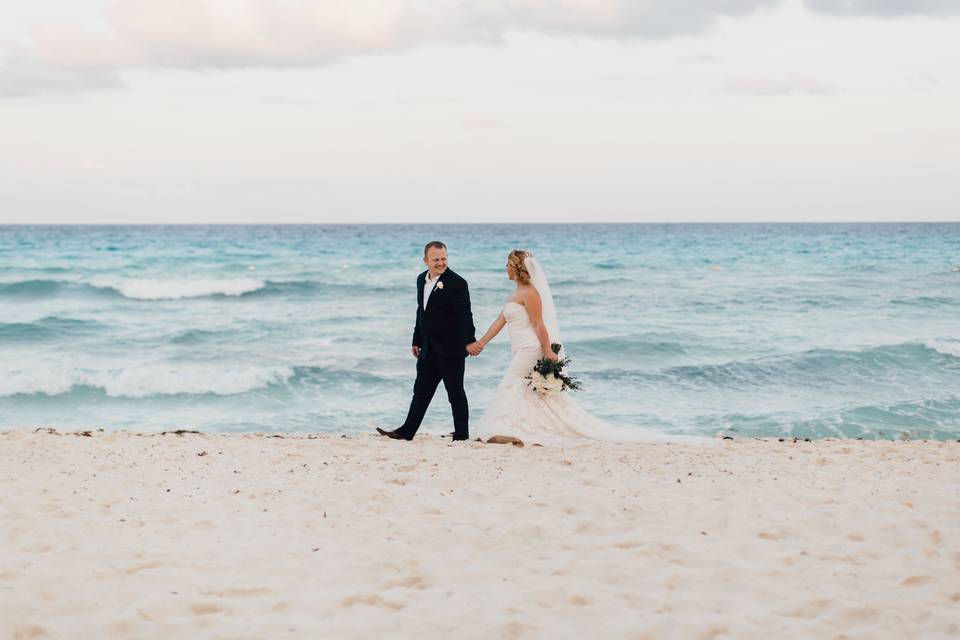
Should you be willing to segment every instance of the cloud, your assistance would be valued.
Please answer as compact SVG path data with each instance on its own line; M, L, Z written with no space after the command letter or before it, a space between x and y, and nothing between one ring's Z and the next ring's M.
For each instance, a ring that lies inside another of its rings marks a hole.
M694 64L706 64L715 63L720 61L720 57L715 55L704 53L697 53L682 57L679 61L683 63Z
M757 75L743 75L730 78L726 84L726 90L731 93L737 93L767 96L774 96L792 94L811 94L818 95L835 93L836 87L810 74L795 72L781 76Z
M96 34L69 24L45 24L36 28L27 50L37 63L55 67L67 66L108 69L137 67L200 68L285 67L319 65L344 56L405 50L428 42L496 42L513 29L568 35L625 38L663 38L701 32L711 27L720 16L743 15L760 8L777 5L781 0L467 0L440 2L425 0L156 0L117 0L105 11L105 31Z
M148 0L113 0L104 12L102 28L96 31L65 22L49 22L33 26L29 40L14 48L0 44L8 53L6 66L0 66L0 97L72 92L124 87L117 70L152 68L209 69L318 66L349 56L404 51L426 43L497 43L513 30L579 37L657 39L696 34L711 28L720 17L738 16L781 5L785 0L443 0ZM960 15L960 0L802 0L814 12L841 16ZM809 78L754 78L731 79L728 91L770 95L799 92L824 94L833 88ZM688 62L711 62L713 57L702 55L689 57Z
M19 98L50 94L61 94L110 89L124 88L125 84L115 70L105 69L69 69L29 66L14 66L2 65L0 69L0 98Z
M512 0L502 3L504 28L516 27L544 32L602 36L660 38L697 33L708 29L719 16L744 15L764 7L777 6L779 0L617 0Z
M908 81L912 87L918 91L925 92L930 92L936 90L941 83L940 79L938 77L925 73L915 73L908 76Z
M805 4L812 10L823 13L846 16L860 16L864 15L879 16L938 15L960 15L960 2L956 0L805 0Z

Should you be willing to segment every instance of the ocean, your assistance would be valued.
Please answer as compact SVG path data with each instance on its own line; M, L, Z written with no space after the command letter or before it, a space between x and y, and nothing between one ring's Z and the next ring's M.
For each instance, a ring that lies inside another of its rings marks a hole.
M478 337L496 317L513 286L502 269L511 248L533 250L550 279L573 372L586 387L575 398L585 409L625 429L641 427L673 434L796 437L960 439L960 224L603 224L463 225L145 226L0 226L0 428L36 427L159 430L360 433L401 424L410 399L416 364L409 352L423 244L436 239L448 244L450 267L469 281ZM510 357L506 330L477 358L468 359L465 384L474 420L478 419ZM424 432L451 431L450 409L441 386L424 422Z

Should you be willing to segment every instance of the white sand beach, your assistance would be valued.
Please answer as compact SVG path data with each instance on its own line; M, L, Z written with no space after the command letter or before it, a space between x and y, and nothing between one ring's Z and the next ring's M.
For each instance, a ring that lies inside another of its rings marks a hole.
M960 635L960 442L724 440L718 446L593 444L569 449L455 443L430 435L408 443L373 437L89 433L14 430L0 433L0 638L395 638L927 638Z

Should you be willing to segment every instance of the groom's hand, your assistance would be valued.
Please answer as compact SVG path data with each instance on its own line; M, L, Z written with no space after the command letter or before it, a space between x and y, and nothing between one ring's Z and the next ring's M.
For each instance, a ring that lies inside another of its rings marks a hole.
M420 350L421 350L419 346L412 346L411 348L411 352L413 356L413 357L418 358L420 357Z
M483 347L478 341L466 345L466 350L468 354L473 356L477 356L483 351Z

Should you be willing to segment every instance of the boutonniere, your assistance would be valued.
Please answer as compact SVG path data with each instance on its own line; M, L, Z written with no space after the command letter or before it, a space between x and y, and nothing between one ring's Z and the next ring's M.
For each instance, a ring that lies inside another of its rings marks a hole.
M442 281L438 281L436 285L436 288L442 290L444 287L444 285Z

